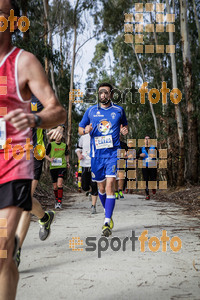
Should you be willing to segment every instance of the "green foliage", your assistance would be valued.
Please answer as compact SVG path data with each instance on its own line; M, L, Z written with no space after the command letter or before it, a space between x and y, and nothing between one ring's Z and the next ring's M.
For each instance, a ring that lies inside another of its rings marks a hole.
M102 28L102 39L105 41L102 43L100 38L93 58L91 63L91 67L88 71L88 86L98 82L107 77L108 81L112 82L121 91L131 87L133 83L137 89L141 86L143 79L135 54L131 45L124 42L124 13L135 13L134 5L140 1L103 0L98 2L98 10L94 17L96 28ZM119 103L125 110L127 115L130 131L129 138L143 138L146 133L155 138L155 132L147 94L145 105L140 104L140 94L136 92L132 101L129 93L125 104ZM167 86L171 91L173 87L172 78L171 61L170 54L147 54L137 54L144 72L145 80L148 84L148 89L156 88L160 91L163 80L167 82ZM193 117L197 116L200 120L199 113L200 105L198 96L200 80L200 50L199 39L195 19L193 5L192 1L187 1L188 5L187 19L189 32L191 57L192 59L192 72L194 84L192 92L192 99L196 107ZM169 134L174 146L175 151L171 153L172 157L176 160L178 142L177 135L177 125L175 117L175 108L168 93L168 105L163 108L162 101L162 95L158 104L153 105L158 124L159 138L160 143L167 148L167 139ZM182 94L182 99L179 105L181 109L183 120L184 132L187 133L187 104L185 100L185 89L184 84L182 43L181 39L180 16L180 9L178 1L174 1L175 5L175 25L174 42L176 49L176 63L178 87ZM112 69L112 74L108 76L107 70L109 69L107 55L103 51L103 45L113 52L114 60L114 66ZM169 35L166 31L163 33L156 33L158 45L169 45ZM144 44L151 44L155 45L155 38L153 33L144 33ZM155 12L152 15L152 22L156 25ZM200 17L200 11L198 5L197 10L198 17ZM150 16L145 22L150 23ZM143 5L150 1L142 1Z
M77 8L71 6L71 0L55 0L49 1L48 19L52 29L52 39L55 44L55 34L62 42L60 46L56 45L57 50L52 49L45 40L46 30L45 26L43 2L38 0L20 0L22 13L27 15L31 23L29 31L23 35L20 31L13 36L13 41L15 45L35 54L44 67L46 58L53 63L55 79L60 101L67 110L70 81L70 70L71 58L69 54L73 41L73 29L76 25L78 34L85 32L87 21L82 21L88 12L94 19L95 26L93 30L97 37L97 43L88 73L86 87L95 88L99 82L107 81L111 83L122 92L126 89L130 89L134 85L137 91L141 86L143 79L132 45L124 43L124 13L135 13L134 4L142 1L132 0L79 0ZM126 112L129 124L130 132L129 138L143 138L146 133L155 138L155 132L147 94L145 105L140 104L140 94L136 91L132 99L128 93L126 103L120 102ZM172 79L171 60L169 54L148 54L137 54L144 71L145 80L148 84L148 89L156 88L160 90L162 86L162 80L167 81L167 86L171 91L173 86ZM200 40L196 26L194 10L192 1L187 1L188 8L187 17L192 65L192 74L194 83L192 94L192 100L195 105L194 117L200 118L199 86L200 82ZM153 106L158 124L159 140L166 147L167 135L170 134L170 139L173 140L176 156L177 154L177 126L175 118L175 105L170 101L168 93L168 107L162 107L162 96L159 103ZM174 43L176 47L176 63L178 87L184 97L179 105L182 113L184 130L187 134L187 104L185 100L185 89L184 82L182 48L180 21L180 1L174 1L175 9L175 24ZM72 121L72 149L74 149L78 137L77 128L85 107L81 106L73 106ZM169 33L156 33L158 45L169 45ZM155 38L153 33L144 33L144 44L155 44ZM152 13L152 22L156 25L155 13ZM113 65L109 62L110 55L114 57ZM200 18L200 8L197 4L197 14ZM144 0L143 5L150 1ZM187 139L184 147L187 149Z

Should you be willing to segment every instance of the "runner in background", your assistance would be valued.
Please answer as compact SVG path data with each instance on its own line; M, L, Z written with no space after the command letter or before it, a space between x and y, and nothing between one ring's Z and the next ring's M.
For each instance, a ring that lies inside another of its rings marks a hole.
M123 159L125 162L124 168L122 170L118 169L118 175L116 179L115 188L115 198L116 200L120 198L122 199L124 198L124 194L123 192L125 188L124 186L125 182L124 174L126 174L126 159L128 148L127 144L124 142L120 140L120 149L125 150L125 155ZM121 134L120 136L120 139L122 138Z
M78 187L78 171L75 171L75 182ZM78 166L76 164L75 166L75 170L77 170Z
M134 179L132 178L128 178L129 176L129 172L134 171L135 171L135 176L136 174L136 152L135 147L132 146L134 145L132 139L129 139L128 142L128 148L127 159L126 176L124 185L127 187L128 182L129 184L134 181L136 182L136 177ZM133 193L133 189L131 188L130 187L128 191L127 189L127 193L131 194Z
M36 189L41 176L45 153L40 149L39 149L37 153L37 159L34 155L34 178L32 182L31 188L32 202L32 209L31 213L37 217L39 221L40 226L39 237L42 241L46 240L50 233L51 229L51 224L53 220L54 216L54 211L44 211L39 201L33 196ZM16 260L18 267L21 260L21 249L29 227L31 218L30 212L24 211L21 216L17 229L16 234L19 238L19 249L16 256ZM41 128L32 128L33 145L33 149L39 145L41 148L41 145L45 151L45 130ZM41 112L44 108L40 101L32 94L31 103L31 112L34 114ZM64 128L62 124L55 129L51 129L48 133L49 138L52 139L58 138L62 138Z
M148 183L150 181L156 181L157 179L157 158L159 158L159 154L157 148L153 145L151 145L150 137L147 135L144 140L144 146L140 148L137 154L137 158L139 159L140 158L142 159L143 163L142 169L143 179L146 183L146 187L145 191L146 195L146 200L150 200L149 190ZM156 193L156 189L152 189L152 193L154 194Z
M60 209L62 208L63 188L63 181L66 174L66 168L70 168L69 159L69 154L68 147L65 143L60 140L62 139L56 139L56 141L50 143L47 147L45 158L50 161L50 173L52 178L54 194L55 196L55 209L59 208Z
M92 199L91 213L94 214L96 213L96 205L98 193L97 183L92 181L91 171L91 167L90 148L90 135L88 134L84 134L86 135L81 136L79 140L77 148L75 151L77 155L80 162L80 165L82 168L81 186L84 191L90 191Z
M80 194L82 190L81 189L81 182L82 172L82 168L80 164L80 160L78 160L78 191Z

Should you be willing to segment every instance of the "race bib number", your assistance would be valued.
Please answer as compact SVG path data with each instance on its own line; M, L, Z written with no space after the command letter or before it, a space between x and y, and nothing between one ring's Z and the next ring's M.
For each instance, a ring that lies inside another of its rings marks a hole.
M84 158L89 159L90 159L90 157L88 153L88 151L85 151L83 155L84 155Z
M108 136L103 136L95 137L95 143L96 149L112 148L113 147L113 143L112 136L110 135L106 135Z
M54 158L53 163L52 161L52 166L62 166L62 158Z
M5 145L6 141L6 122L2 119L4 118L0 118L0 149L3 149L3 145Z

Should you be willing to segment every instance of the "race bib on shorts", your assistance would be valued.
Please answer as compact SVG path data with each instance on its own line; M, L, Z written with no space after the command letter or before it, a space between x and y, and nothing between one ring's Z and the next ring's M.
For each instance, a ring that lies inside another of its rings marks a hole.
M52 161L52 166L62 166L62 158L54 158L53 163Z
M112 135L106 135L108 136L103 136L95 137L95 143L96 149L112 148L113 148L113 144Z
M6 141L6 122L2 119L4 118L0 118L0 149L3 149L3 145L5 145Z

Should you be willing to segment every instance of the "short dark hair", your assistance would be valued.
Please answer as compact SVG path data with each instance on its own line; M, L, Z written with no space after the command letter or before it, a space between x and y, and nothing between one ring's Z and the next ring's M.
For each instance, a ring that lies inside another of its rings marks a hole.
M19 1L17 0L10 0L11 8L12 9L14 10L14 15L18 17L20 16L20 14Z
M111 91L114 89L112 85L109 83L104 82L98 85L98 91L100 87L109 87L110 88L110 92Z

